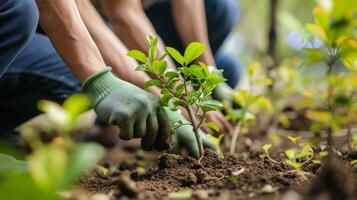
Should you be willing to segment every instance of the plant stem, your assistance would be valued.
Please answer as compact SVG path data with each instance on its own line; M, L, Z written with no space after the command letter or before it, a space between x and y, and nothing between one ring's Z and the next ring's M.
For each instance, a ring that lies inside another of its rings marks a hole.
M327 100L328 112L332 114L333 116L332 102L331 102L333 94L333 88L331 84L330 84L327 79L328 85L327 96ZM332 130L330 126L327 129L328 139L327 143L330 149L331 151L333 147L333 141ZM328 79L332 71L332 66L334 65L328 65L327 77Z
M233 134L233 135L230 147L230 152L232 155L235 151L238 138L241 128L242 124L241 120L236 126L234 129Z
M199 162L201 159L204 155L204 151L203 144L200 138L199 131L199 126L196 125L196 118L190 106L189 101L187 101L187 105L185 107L189 115L190 120L192 124L193 129L195 136L196 141L199 149ZM188 91L186 78L184 75L183 78L185 88L185 94L188 98ZM198 107L197 109L199 109Z
M351 136L352 132L351 128L352 130L351 123L348 123L347 126L347 143L348 151L351 151L352 150L351 143Z
M188 105L185 107L189 115L190 120L192 124L194 133L195 135L196 140L199 150L199 158L203 157L204 153L204 150L202 142L200 138L199 132L198 132L199 127L197 126L196 125L196 119L194 115L190 106Z

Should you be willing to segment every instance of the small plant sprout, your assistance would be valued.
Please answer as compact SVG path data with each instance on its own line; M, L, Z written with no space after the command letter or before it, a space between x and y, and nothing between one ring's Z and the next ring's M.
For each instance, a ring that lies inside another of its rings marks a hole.
M227 112L225 118L231 122L234 126L230 147L230 153L234 153L236 149L236 145L239 138L240 132L255 122L257 114L264 109L271 113L274 110L270 101L258 92L259 91L264 91L265 87L273 83L270 79L265 76L260 63L254 63L249 66L248 71L248 84L245 89L241 89L232 94L231 93L234 103L239 106L239 109L235 109L225 104Z
M315 24L306 24L307 31L314 37L319 39L323 43L322 46L315 48L308 48L303 51L306 54L307 58L303 66L311 66L316 63L324 63L326 67L326 73L327 85L324 97L324 109L315 111L309 113L307 117L312 116L314 121L316 115L319 118L324 118L324 120L317 120L319 123L318 127L323 125L326 130L328 137L328 145L331 149L333 146L333 132L336 128L334 121L342 119L341 115L336 114L336 110L334 107L333 102L337 94L333 83L332 83L336 76L343 73L337 73L335 69L342 63L351 73L356 73L357 68L356 64L357 54L356 55L357 45L355 23L355 18L354 14L356 9L356 5L348 5L349 1L344 0L338 1L331 1L332 6L327 8L322 4L318 6L314 9ZM347 9L346 5L352 7ZM348 96L351 94L345 94Z
M293 144L297 144L297 140L298 141L302 138L300 137L289 136L287 137Z
M193 62L205 52L205 46L199 42L194 42L188 45L183 55L175 49L170 47L166 48L167 52L179 65L176 71L167 71L167 63L164 59L167 54L161 55L158 59L157 50L158 39L153 36L148 36L148 40L150 44L150 49L148 55L138 50L132 50L127 54L141 63L136 69L138 71L143 71L148 73L154 78L145 83L144 88L146 89L155 85L161 89L161 103L173 110L178 110L180 107L186 110L189 116L190 124L184 124L180 121L173 123L173 130L183 125L188 125L192 126L199 149L199 154L201 158L204 152L202 143L199 134L199 129L205 121L207 112L221 109L222 105L219 101L213 100L209 97L218 84L224 82L225 80L216 70L212 70L205 64L201 62L197 64ZM212 128L217 127L211 123L208 125Z
M39 109L52 121L51 128L57 131L58 133L52 141L47 143L41 141L39 137L39 131L29 125L20 130L23 137L32 148L32 152L21 165L26 167L25 170L21 169L22 173L12 176L6 177L5 181L7 185L5 189L0 187L0 192L5 199L51 199L49 200L60 199L58 191L68 190L84 176L88 171L93 169L104 153L104 149L99 145L91 143L81 144L76 143L72 138L78 119L83 113L89 109L89 101L85 95L80 94L69 97L62 106L52 101L42 100L39 103ZM0 177L4 174L0 171ZM19 189L23 192L18 193ZM27 189L23 190L24 186Z
M271 162L276 163L280 163L272 158L271 157L269 153L269 150L272 146L272 144L267 144L263 145L262 149L263 149L265 153L258 156L263 160L266 158L268 158Z
M285 152L285 154L287 158L284 162L292 167L297 170L301 168L305 163L307 163L312 160L314 155L313 151L311 147L308 143L305 143L301 145L301 148L295 148L287 149Z

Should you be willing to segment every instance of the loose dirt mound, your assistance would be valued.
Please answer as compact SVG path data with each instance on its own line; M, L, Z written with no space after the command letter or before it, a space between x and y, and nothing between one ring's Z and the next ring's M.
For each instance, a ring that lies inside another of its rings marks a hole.
M227 156L223 159L218 157L216 153L211 151L206 151L205 156L200 163L196 160L187 156L180 156L168 154L158 157L157 161L158 165L148 169L143 173L139 173L136 159L125 159L117 164L104 164L110 171L104 174L100 170L96 170L90 177L82 182L86 189L94 193L102 192L118 199L168 199L168 194L172 192L179 191L185 188L189 188L193 189L192 199L204 199L208 198L213 199L221 198L230 199L245 199L250 198L269 199L269 194L275 194L289 189L309 185L307 183L323 168L317 164L309 163L299 172L281 163L275 164L268 161L263 161L256 155L250 155L244 154ZM355 173L351 171L352 176L356 177Z

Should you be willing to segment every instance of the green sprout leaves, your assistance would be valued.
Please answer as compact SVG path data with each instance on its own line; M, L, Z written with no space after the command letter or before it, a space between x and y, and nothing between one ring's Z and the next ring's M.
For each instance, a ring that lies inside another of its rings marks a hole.
M198 129L199 129L206 117L207 112L221 109L223 105L218 101L211 99L210 95L217 85L225 81L224 79L217 70L210 70L208 66L202 62L194 63L205 51L205 45L197 42L194 42L188 45L183 55L175 49L170 47L166 47L167 54L163 55L158 59L156 53L158 39L153 36L148 36L148 40L150 45L150 49L147 56L145 53L133 49L127 55L142 63L135 70L147 72L154 78L146 82L144 86L145 89L156 86L161 89L161 96L160 103L174 111L180 108L185 109L189 113L190 121L196 136L197 143L199 143ZM180 64L176 71L169 71L168 68L167 63L164 59L168 53L176 62ZM173 130L175 130L183 124L177 123L172 124ZM210 122L208 126L215 130L218 130L217 126ZM204 148L199 144L201 152L201 156Z
M271 162L276 163L280 163L272 158L271 157L269 153L269 150L272 146L272 144L266 144L264 145L263 145L262 149L263 149L265 153L258 156L262 159L268 158Z
M171 47L166 47L166 50L169 55L178 63L181 65L184 65L185 63L185 59L180 53L180 52L175 49Z
M53 101L43 100L38 101L38 107L40 111L44 112L51 121L64 133L71 131L82 113L86 111L90 108L90 102L88 98L83 94L78 94L70 96L68 99L66 99L62 106Z
M195 42L193 42L188 45L185 51L184 56L185 63L188 64L192 62L201 56L204 52L206 47L201 43Z
M129 54L126 54L130 57L131 57L136 60L142 62L140 63L145 63L147 62L147 58L145 54L142 52L138 50L133 50L127 53Z

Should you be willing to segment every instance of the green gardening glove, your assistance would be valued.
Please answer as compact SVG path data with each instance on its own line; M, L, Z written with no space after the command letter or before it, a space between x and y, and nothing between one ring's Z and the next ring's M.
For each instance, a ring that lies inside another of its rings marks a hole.
M225 83L221 83L217 85L217 87L213 90L212 97L217 100L223 102L227 102L230 107L231 107L235 104L232 103L234 103L232 98L232 94L234 94L234 90L227 84Z
M125 81L116 78L111 72L111 68L107 68L90 77L84 82L83 90L88 96L92 103L95 111L100 118L109 123L119 126L120 130L119 136L121 139L128 140L134 138L142 138L141 143L143 150L149 150L153 149L162 150L169 148L170 144L170 129L168 117L163 107L159 105L159 100L154 96L147 92Z
M176 129L176 131L172 137L172 151L176 154L180 154L182 148L186 148L190 156L195 157L193 158L199 159L199 150L195 137L192 126L187 125L183 125ZM181 121L185 124L190 123L182 116L180 111L173 111L166 107L165 108L165 109L167 113L172 124L175 122ZM207 135L202 131L200 131L200 137L205 148L208 148L216 151L218 150L218 146L216 145L208 139Z

